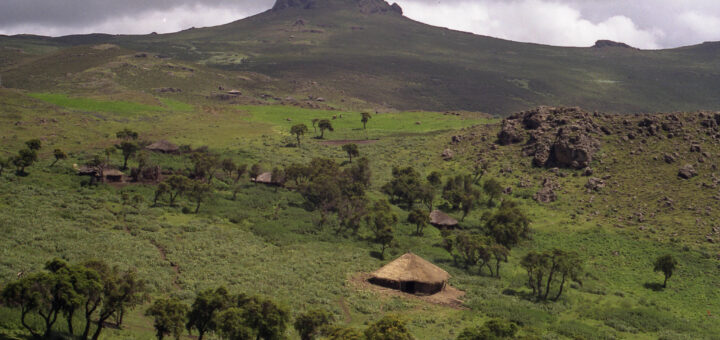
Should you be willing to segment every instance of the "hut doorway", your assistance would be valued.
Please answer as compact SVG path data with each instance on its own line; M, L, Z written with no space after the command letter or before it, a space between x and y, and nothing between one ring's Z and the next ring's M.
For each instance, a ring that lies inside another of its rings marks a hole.
M403 282L403 284L400 290L406 293L415 294L416 292L416 282L412 281L408 282Z

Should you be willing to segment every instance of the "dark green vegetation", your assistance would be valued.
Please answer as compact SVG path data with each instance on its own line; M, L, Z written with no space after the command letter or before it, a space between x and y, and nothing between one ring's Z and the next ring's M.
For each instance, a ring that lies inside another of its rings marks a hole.
M428 27L392 14L363 14L333 6L312 10L286 9L215 28L189 30L171 35L132 37L82 36L51 39L32 37L0 37L0 73L7 88L0 88L0 286L7 293L0 309L0 338L22 339L50 328L57 334L95 335L97 321L103 320L102 339L142 339L194 335L209 338L285 337L291 339L409 339L555 338L560 339L714 339L720 332L720 265L717 157L720 152L716 115L698 115L609 117L588 115L591 123L608 127L587 170L534 168L524 143L498 146L499 121L477 113L396 112L390 108L470 108L502 113L536 103L564 102L614 110L676 109L717 106L717 96L706 95L716 82L713 44L669 51L555 48L513 43ZM466 292L460 308L368 288L361 276L410 250L451 273L450 285ZM109 171L123 167L128 183L104 182L76 174L84 165ZM428 212L439 208L461 221L459 230L443 231L429 225ZM164 138L179 146L176 153L150 153L145 146ZM552 188L555 202L539 203L532 198L544 186ZM107 296L90 315L84 305L92 297ZM131 301L122 300L121 286L133 292ZM691 164L686 180L678 176L678 169ZM23 326L23 302L32 302ZM659 126L679 124L670 134Z
M323 0L314 2L313 8L290 7L267 12L222 26L193 29L171 34L136 36L92 35L51 38L31 36L0 37L0 73L6 86L37 90L83 86L83 90L98 89L97 94L118 94L108 85L117 77L121 85L139 89L181 89L182 95L197 94L205 96L221 87L240 89L244 98L259 101L282 101L287 97L323 99L335 106L350 109L380 109L471 110L502 114L537 105L577 105L592 110L635 112L719 109L720 101L714 90L720 86L720 62L715 58L720 48L719 42L669 50L645 51L621 47L583 48L564 48L513 42L435 27L410 20L393 11L370 14L373 7L388 10L383 2L367 1L360 7L355 0ZM160 67L139 66L121 56L140 52ZM102 46L92 50L85 45ZM173 59L157 59L155 55Z

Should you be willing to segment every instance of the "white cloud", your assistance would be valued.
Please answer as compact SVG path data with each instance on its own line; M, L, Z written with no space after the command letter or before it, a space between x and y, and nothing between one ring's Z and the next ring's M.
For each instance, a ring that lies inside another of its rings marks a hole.
M162 33L174 32L193 27L201 27L218 25L228 23L254 14L237 8L211 7L200 5L187 5L165 10L154 10L142 12L137 14L114 17L98 23L90 23L79 26L73 25L66 25L62 26L30 23L20 24L5 28L0 28L0 34L16 34L20 32L51 36L58 36L74 34L99 33L146 34L153 32Z
M625 42L635 47L653 49L662 47L659 41L665 34L659 29L641 29L629 17L622 15L611 16L599 22L593 22L583 17L580 11L570 5L555 1L539 0L524 0L500 2L496 1L430 4L419 2L406 2L402 3L406 16L430 24L517 41L530 42L562 46L591 46L596 40L607 39Z
M691 31L693 35L704 40L714 40L720 38L720 17L710 14L702 13L695 11L688 11L683 13L678 17L678 21Z

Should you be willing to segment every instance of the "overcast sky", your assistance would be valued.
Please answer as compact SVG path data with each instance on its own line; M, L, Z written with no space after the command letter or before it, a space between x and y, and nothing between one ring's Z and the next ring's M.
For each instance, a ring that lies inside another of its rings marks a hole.
M720 0L396 0L404 9L406 16L429 24L519 41L565 46L589 46L599 39L609 39L624 42L637 47L650 49L675 47L720 40ZM173 32L187 28L222 24L264 11L273 5L274 0L0 0L0 34L29 33L54 36L93 32L136 34Z

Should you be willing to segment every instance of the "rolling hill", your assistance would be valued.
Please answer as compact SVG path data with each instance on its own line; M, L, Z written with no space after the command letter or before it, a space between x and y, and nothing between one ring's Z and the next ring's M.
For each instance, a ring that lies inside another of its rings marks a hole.
M568 105L609 112L629 113L659 111L720 110L720 100L715 90L720 84L720 43L709 43L676 49L651 51L635 49L621 44L600 44L587 48L566 48L514 42L426 25L404 17L399 6L375 0L280 0L272 9L257 15L221 26L191 29L171 34L154 34L139 36L119 36L98 34L52 38L32 36L1 37L0 43L3 47L0 69L6 86L32 89L38 86L25 76L29 69L55 57L22 58L18 49L26 54L60 53L62 49L80 45L114 44L128 50L152 53L224 72L249 72L269 77L277 93L323 96L336 101L342 108L339 98L357 98L358 105L373 108L483 111L494 114L504 114L539 105ZM22 72L16 71L19 60L25 60ZM207 86L196 89L201 92L211 91L214 87ZM76 53L73 58L86 57Z

